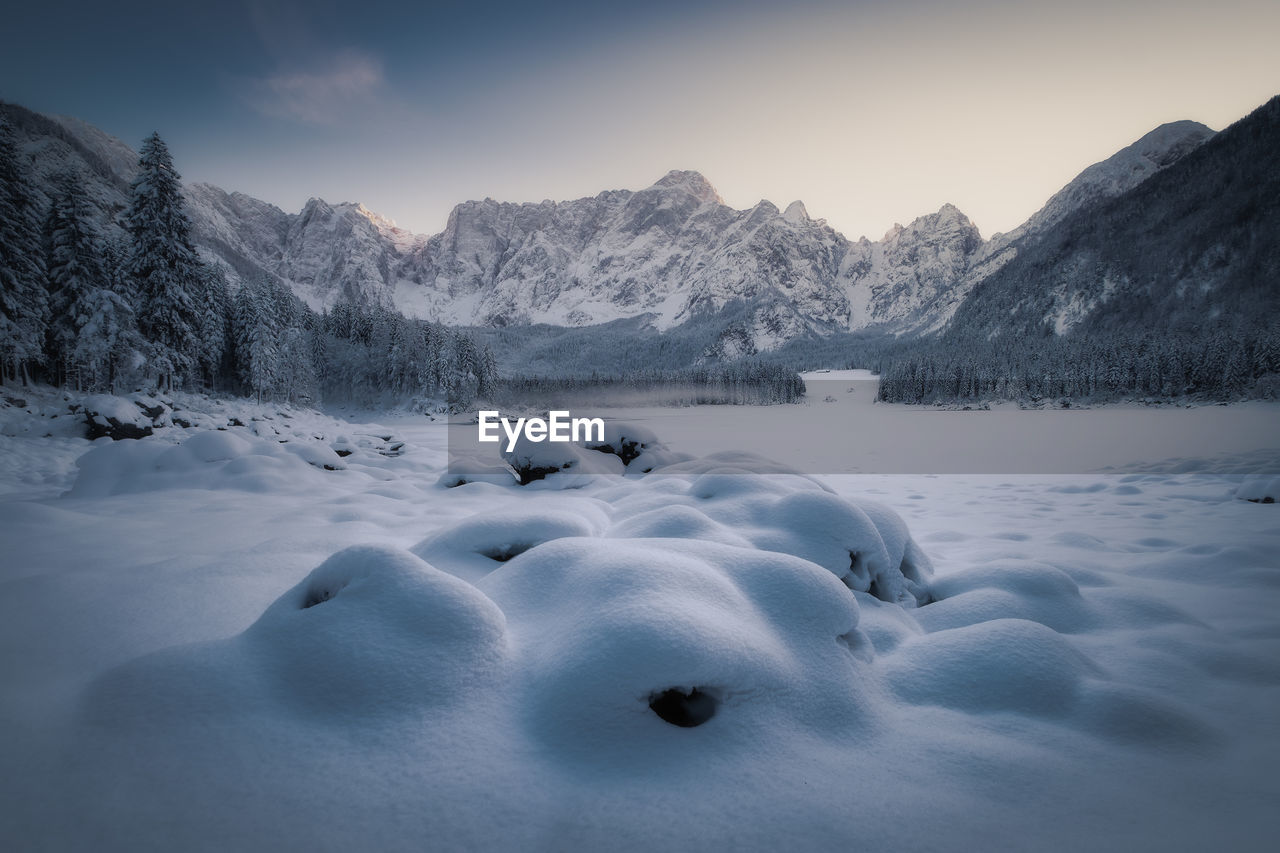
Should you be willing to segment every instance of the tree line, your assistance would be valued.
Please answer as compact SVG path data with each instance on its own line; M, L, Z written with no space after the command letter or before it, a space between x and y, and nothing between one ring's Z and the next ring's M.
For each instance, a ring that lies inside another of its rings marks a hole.
M81 177L70 171L54 178L48 204L42 204L25 169L11 128L0 118L0 380L47 383L89 391L201 389L307 403L326 397L372 402L383 396L440 396L456 400L491 394L498 379L494 355L470 336L435 323L410 319L384 307L342 302L323 312L312 311L277 279L268 276L246 279L233 292L220 265L202 261L193 245L179 178L166 145L156 133L144 140L121 229L102 229Z
M1149 331L1111 332L1107 334L1028 337L984 340L946 336L881 356L876 366L880 369L880 399L893 402L922 403L1003 400L1065 399L1100 402L1139 398L1175 399L1188 397L1221 400L1276 397L1280 392L1280 333L1274 323L1243 320L1235 326L1158 334Z
M567 399L586 401L633 399L637 404L647 401L667 405L768 405L798 402L805 394L804 382L796 371L781 365L749 358L725 364L710 364L680 369L639 368L623 373L594 373L582 375L545 375L515 376L504 379L498 400L505 403L516 403L544 408Z

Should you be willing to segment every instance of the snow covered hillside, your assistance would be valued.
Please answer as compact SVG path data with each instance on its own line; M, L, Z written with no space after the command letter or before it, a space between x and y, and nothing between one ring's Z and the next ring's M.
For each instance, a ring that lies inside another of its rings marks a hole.
M332 204L313 198L295 215L248 195L204 184L185 187L195 242L207 259L216 260L237 278L276 277L314 309L347 300L393 306L411 316L464 325L588 325L645 316L660 330L729 310L715 354L728 357L773 349L792 338L879 327L901 332L939 329L975 287L1019 254L1019 247L1071 213L1126 192L1175 162L1213 134L1193 121L1163 125L1107 160L1086 169L1022 227L984 242L976 225L950 203L905 225L894 225L879 241L847 238L807 212L799 200L781 210L767 199L744 211L726 206L702 174L674 170L646 189L605 191L591 198L533 203L469 201L456 205L442 234L414 235L357 203ZM80 120L47 118L13 105L3 105L43 186L69 167L84 174L102 220L112 223L123 209L136 162L128 146Z
M1280 722L1274 712L1280 693L1280 522L1273 505L1237 499L1240 478L1206 473L1064 476L797 476L741 453L693 458L642 475L550 477L520 487L513 476L447 487L445 423L401 416L361 425L298 409L184 400L201 424L165 426L142 440L79 439L35 399L0 410L0 536L6 544L0 585L0 847L16 850L824 849L1267 850L1280 829ZM663 434L615 425L606 439L615 468L659 447ZM721 439L741 412L719 410Z

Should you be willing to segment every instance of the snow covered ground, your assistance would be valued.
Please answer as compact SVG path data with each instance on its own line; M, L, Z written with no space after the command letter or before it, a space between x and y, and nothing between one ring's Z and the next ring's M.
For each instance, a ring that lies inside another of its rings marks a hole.
M737 455L682 463L674 473L442 487L447 426L403 416L365 424L232 403L203 421L242 421L224 430L168 427L141 441L87 443L71 424L6 407L0 420L0 848L11 850L823 849L1271 850L1280 824L1280 523L1276 506L1236 499L1242 473L1274 463L1274 439L1205 441L1192 454L1221 464L1154 464L1162 448L1128 448L1153 474L761 475L764 463ZM741 408L635 413L676 451L732 450ZM1241 497L1274 491L1273 479L1253 478ZM794 418L825 410L819 400L808 407L771 407ZM1081 426L1108 414L1075 412Z

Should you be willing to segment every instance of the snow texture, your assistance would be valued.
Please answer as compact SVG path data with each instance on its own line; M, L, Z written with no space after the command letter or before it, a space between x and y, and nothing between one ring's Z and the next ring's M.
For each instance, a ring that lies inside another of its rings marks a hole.
M386 425L352 425L300 410L174 397L171 408L211 427L165 427L138 441L43 435L69 401L52 395L0 409L5 543L0 631L5 688L0 693L0 841L6 849L617 849L975 849L997 845L1051 850L1268 849L1276 829L1277 728L1276 523L1268 509L1233 499L1239 477L1185 472L1077 477L807 477L748 454L725 451L626 478L559 469L574 489L480 480L444 489L446 425L405 418ZM620 457L576 447L595 458L620 473Z

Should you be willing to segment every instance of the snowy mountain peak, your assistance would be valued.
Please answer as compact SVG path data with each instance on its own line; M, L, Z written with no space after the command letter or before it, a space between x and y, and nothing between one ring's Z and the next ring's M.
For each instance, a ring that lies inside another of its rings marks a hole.
M1212 129L1198 122L1187 120L1164 123L1139 139L1130 148L1161 167L1169 165L1216 134Z
M707 179L699 172L690 170L686 171L672 170L649 188L676 189L686 192L703 202L710 202L718 204L724 204L723 200Z
M936 232L959 233L971 234L976 242L981 242L981 238L977 227L969 217L952 204L946 202L936 213L918 218L911 223L910 229L917 230L924 228Z
M1094 201L1117 196L1136 186L1156 172L1172 164L1214 135L1214 131L1202 124L1192 121L1177 121L1163 124L1105 160L1089 166L1051 198L1029 221L1006 237L1012 238L1043 230L1061 220L1070 213Z
M799 224L810 221L806 208L802 201L796 200L789 204L782 215L785 220L793 224Z
M965 214L954 205L948 202L942 205L936 214L940 221L959 221L965 223L971 222Z

